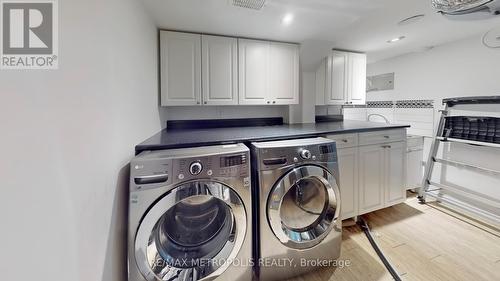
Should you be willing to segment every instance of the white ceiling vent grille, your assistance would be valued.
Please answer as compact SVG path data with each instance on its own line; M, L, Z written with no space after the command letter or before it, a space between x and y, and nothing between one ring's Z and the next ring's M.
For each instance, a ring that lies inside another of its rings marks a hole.
M232 4L239 7L246 8L250 9L261 10L265 4L266 0L232 0Z

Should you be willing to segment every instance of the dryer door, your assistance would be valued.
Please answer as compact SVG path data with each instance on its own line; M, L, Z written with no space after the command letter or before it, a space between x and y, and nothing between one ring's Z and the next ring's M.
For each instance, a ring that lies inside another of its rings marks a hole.
M339 191L335 178L328 170L318 166L307 165L293 169L286 174L276 183L271 192L267 204L267 212L269 224L275 235L282 243L288 247L299 249L303 249L310 248L320 243L328 234L334 226L334 222L338 219L340 206Z
M227 269L236 256L242 246L246 231L246 215L244 206L240 198L233 189L221 183L212 181L194 181L177 186L151 207L142 220L137 233L135 243L135 255L138 268L147 280L213 280Z

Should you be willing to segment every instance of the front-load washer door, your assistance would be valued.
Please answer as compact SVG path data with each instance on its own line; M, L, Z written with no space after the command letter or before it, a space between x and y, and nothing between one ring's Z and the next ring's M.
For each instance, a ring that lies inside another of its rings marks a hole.
M281 243L291 248L300 249L310 248L320 243L328 234L334 226L334 222L338 219L340 206L339 191L335 178L329 171L322 167L311 165L304 165L296 168L288 172L277 182L270 193L267 204L267 215L269 224L272 230Z
M150 208L142 220L137 232L135 243L135 256L137 265L146 280L152 281L163 280L186 280L190 281L199 280L213 280L226 270L235 259L243 243L247 229L245 208L240 198L233 189L221 183L212 181L193 181L180 185L173 189Z

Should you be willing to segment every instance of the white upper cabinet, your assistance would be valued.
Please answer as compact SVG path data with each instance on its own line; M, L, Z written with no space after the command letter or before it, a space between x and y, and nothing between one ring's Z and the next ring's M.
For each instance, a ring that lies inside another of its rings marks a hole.
M316 76L317 86L322 83L322 79L326 80L324 93L320 90L316 92L316 105L335 105L358 104L365 104L366 100L366 55L364 54L333 50L331 55L324 59L322 63L316 72ZM321 95L323 96L325 102L321 103ZM326 71L322 71L326 64Z
M173 106L196 105L201 104L201 35L165 31L161 31L160 35L161 85L161 106Z
M366 73L367 59L365 54L350 53L348 57L348 75L347 79L348 91L347 90L349 104L365 104L366 100Z
M328 59L329 68L327 73L329 77L327 91L328 96L327 99L327 104L332 105L342 105L346 103L347 99L347 75L348 53L340 52L334 52Z
M243 39L238 39L239 49L239 103L244 105L265 104L270 100L269 81L269 68L270 46L269 42Z
M286 105L291 104L299 104L299 50L298 45L292 44L276 43L272 42L270 45L270 82L269 80L271 103L274 104L282 104Z
M252 105L271 104L279 105L298 104L299 98L299 46L294 44L277 43L257 40L239 39L239 103L245 105Z
M224 105L287 105L299 103L299 45L258 40L240 39L232 37L213 36L189 33L166 31L160 31L161 106Z
M236 38L215 36L202 35L202 79L203 105L238 105L238 59L237 54L238 50Z

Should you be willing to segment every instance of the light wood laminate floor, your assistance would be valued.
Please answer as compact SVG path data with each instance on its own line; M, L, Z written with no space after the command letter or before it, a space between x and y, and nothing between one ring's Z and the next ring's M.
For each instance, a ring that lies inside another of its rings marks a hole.
M493 234L435 208L432 203L428 205L420 205L415 197L411 197L404 203L368 214L363 216L370 226L377 242L386 256L404 280L447 281L468 280L500 280L500 238ZM358 226L343 227L343 239L341 259L350 261L351 266L340 268L324 268L309 274L294 278L287 281L320 281L347 280L351 281L393 280L372 248L364 234Z

